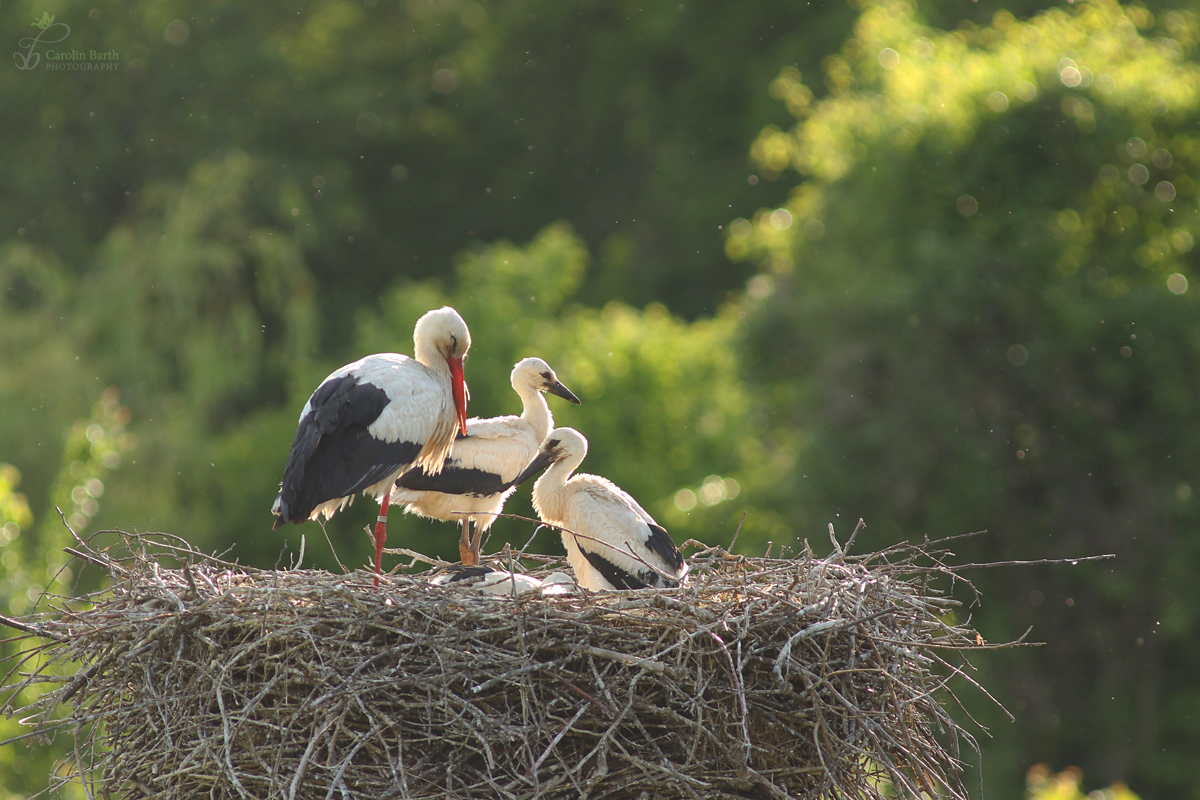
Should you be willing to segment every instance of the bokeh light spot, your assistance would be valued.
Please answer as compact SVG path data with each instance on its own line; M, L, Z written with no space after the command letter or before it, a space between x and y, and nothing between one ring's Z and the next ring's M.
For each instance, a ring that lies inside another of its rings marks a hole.
M726 494L726 500L731 500L736 498L740 493L740 485L738 481L732 478L725 478L724 482Z
M677 508L685 512L693 510L697 504L697 499L696 494L689 489L682 489L677 491L674 498L674 502Z
M755 276L748 281L747 286L747 294L750 299L756 301L760 301L764 300L771 295L775 287L775 280L771 275L759 275Z
M370 111L361 113L356 121L355 128L363 136L368 138L373 137L378 134L381 128L381 118L376 114Z
M457 74L452 70L445 67L434 72L431 81L431 88L436 92L443 94L449 94L455 90L457 86Z
M1166 281L1168 289L1174 294L1181 295L1187 291L1188 287L1188 281L1186 277L1179 273L1173 273Z
M720 476L710 475L705 480L700 490L699 495L700 502L705 506L711 506L721 502L726 499L726 489L724 480Z
M182 20L174 20L167 25L164 31L164 37L167 42L174 45L182 45L189 39L190 32L189 26Z

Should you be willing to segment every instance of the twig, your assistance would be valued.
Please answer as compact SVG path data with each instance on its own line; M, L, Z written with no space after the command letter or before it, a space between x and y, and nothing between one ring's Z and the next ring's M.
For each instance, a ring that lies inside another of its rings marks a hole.
M741 520L740 520L727 549L731 552L733 551L743 525L749 513L748 510L743 513Z

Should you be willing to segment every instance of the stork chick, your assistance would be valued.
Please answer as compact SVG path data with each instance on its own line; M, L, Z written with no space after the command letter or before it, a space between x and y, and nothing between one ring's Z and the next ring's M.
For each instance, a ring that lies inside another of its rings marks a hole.
M550 432L534 460L513 483L519 483L541 470L549 467L533 488L533 505L542 521L562 528L562 539L577 580L582 587L592 590L635 589L679 586L686 576L687 565L666 531L628 494L605 478L588 474L572 474L587 454L587 440L573 428L559 428Z
M536 455L541 444L553 426L553 417L542 393L549 392L579 405L579 399L559 381L553 369L541 358L526 358L515 365L510 376L511 385L523 402L522 415L467 420L465 437L457 439L451 454L437 475L416 466L400 476L391 494L391 503L403 504L408 512L444 521L461 520L460 553L463 565L478 565L481 536L493 523L517 485L512 482ZM474 536L468 539L468 526L474 524Z

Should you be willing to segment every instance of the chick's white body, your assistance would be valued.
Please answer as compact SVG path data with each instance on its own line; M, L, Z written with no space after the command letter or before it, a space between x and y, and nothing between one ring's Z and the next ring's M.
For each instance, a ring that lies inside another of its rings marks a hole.
M472 418L467 420L467 436L456 441L454 448L443 466L443 470L475 470L496 476L500 482L507 483L516 477L537 451L540 441L536 432L517 415L486 419ZM411 490L398 485L392 491L391 500L392 504L402 504L407 512L430 518L447 521L469 520L482 532L492 525L507 499L518 487L512 486L499 493L487 493L485 488L478 493L469 491L459 494L428 490ZM538 399L544 409L546 401Z
M542 393L549 391L577 403L577 399L558 380L553 370L541 358L527 358L517 364L511 374L511 383L523 403L522 415L467 420L465 437L457 439L438 477L417 472L401 477L391 494L391 502L404 505L407 512L445 521L471 520L474 524L477 537L492 525L507 499L517 488L512 482L537 454L543 440L553 426L553 416Z
M588 474L572 474L586 455L587 443L583 436L571 428L560 428L547 435L539 457L550 461L551 465L534 486L533 505L543 521L563 528L562 539L577 580L585 588L595 590L629 589L678 586L687 573L687 566L666 531L626 492L604 477Z

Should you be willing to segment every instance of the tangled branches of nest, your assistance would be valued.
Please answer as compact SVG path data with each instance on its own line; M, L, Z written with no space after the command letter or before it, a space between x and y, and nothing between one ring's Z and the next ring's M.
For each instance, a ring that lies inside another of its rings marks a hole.
M902 794L963 797L959 743L975 744L942 705L955 700L946 681L962 673L963 651L984 646L973 631L947 622L954 600L931 584L933 578L959 579L945 563L945 545L899 546L868 556L749 558L708 547L690 556L690 581L681 589L554 596L494 597L456 586L432 586L425 575L394 575L376 592L368 574L256 570L199 554L174 536L124 534L122 543L107 549L80 546L73 555L110 573L112 585L100 592L15 621L31 643L8 682L10 690L58 679L38 700L16 709L37 732L74 736L73 757L61 780L83 781L91 796L178 798L687 798L882 798L889 784ZM47 678L49 664L71 664L67 678Z

